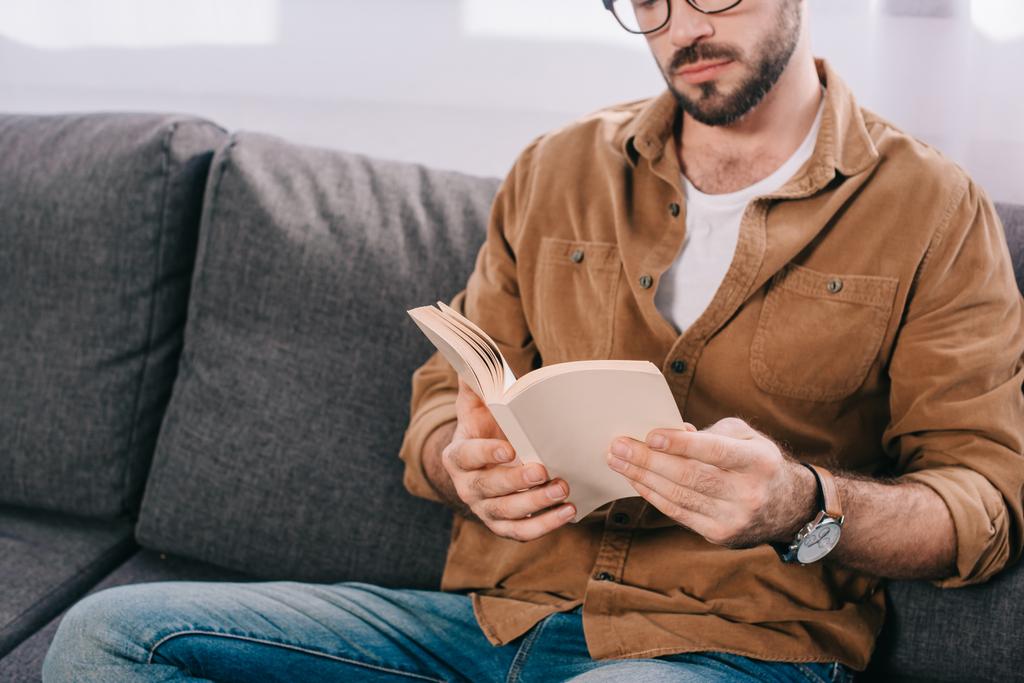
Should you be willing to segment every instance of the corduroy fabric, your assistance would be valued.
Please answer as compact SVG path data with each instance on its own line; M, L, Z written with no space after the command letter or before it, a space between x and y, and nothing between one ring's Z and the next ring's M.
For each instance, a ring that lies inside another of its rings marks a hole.
M1024 310L1002 226L987 195L957 165L858 104L835 70L818 59L818 76L827 89L825 111L812 158L780 189L750 202L730 268L707 310L680 335L653 304L658 281L676 257L684 239L686 209L673 137L679 108L672 94L607 109L542 137L524 151L501 188L476 268L452 303L492 336L518 377L539 364L606 358L649 361L660 367L685 419L700 428L737 416L785 446L798 460L868 476L889 475L933 488L951 511L958 541L955 574L932 583L945 589L983 583L1018 560L1024 547L1024 357ZM884 581L828 558L806 566L783 564L767 544L739 550L712 544L636 497L622 499L526 544L497 536L478 520L456 516L441 588L471 593L480 626L492 643L504 644L520 636L548 614L582 606L587 643L593 658L632 658L693 651L723 651L769 661L838 661L864 671L885 618ZM437 352L413 374L412 416L401 452L410 493L437 500L421 468L427 435L453 417L458 376Z

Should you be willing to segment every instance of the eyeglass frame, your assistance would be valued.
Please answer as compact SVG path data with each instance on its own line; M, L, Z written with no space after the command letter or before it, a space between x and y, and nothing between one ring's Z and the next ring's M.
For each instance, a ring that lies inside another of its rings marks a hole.
M632 34L637 35L644 35L656 32L664 28L671 21L673 0L663 0L667 3L668 11L664 22L655 28L644 31L636 31L629 29L619 17L613 6L617 0L602 0L606 10L610 11L623 29ZM687 4L697 11L703 14L710 15L722 13L732 9L738 5L744 0L736 0L730 5L724 8L716 10L706 10L701 8L696 4L697 0L686 0Z

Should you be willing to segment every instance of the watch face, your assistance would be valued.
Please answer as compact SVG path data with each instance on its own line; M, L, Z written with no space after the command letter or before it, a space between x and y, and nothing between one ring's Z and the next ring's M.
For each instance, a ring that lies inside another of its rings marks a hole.
M819 525L802 540L797 552L797 560L805 564L819 560L831 551L840 540L841 528L839 524L831 520L827 520Z

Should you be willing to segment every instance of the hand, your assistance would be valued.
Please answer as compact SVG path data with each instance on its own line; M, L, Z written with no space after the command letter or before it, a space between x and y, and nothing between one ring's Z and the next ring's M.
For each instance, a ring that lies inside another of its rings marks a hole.
M442 452L442 462L460 498L480 520L496 535L520 541L536 539L565 524L575 515L574 505L560 503L569 493L568 485L563 479L549 481L545 467L538 463L508 466L515 453L487 406L460 377L456 407L458 422L451 442Z
M739 418L724 418L701 432L687 422L684 429L653 429L643 442L627 437L613 440L608 458L609 467L626 477L638 494L671 519L699 534L712 543L733 548L747 548L771 541L790 540L802 524L812 518L816 497L816 486L809 470L787 455L770 439ZM622 458L614 456L615 444L627 445L628 453ZM656 441L659 436L664 438L663 444Z

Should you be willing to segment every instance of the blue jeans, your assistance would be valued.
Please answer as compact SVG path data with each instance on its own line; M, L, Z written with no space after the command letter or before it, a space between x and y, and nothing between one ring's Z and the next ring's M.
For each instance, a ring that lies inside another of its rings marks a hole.
M282 581L241 583L167 581L110 588L86 597L65 614L44 661L43 682L212 681L227 682L439 681L504 682L695 681L807 681L825 683L853 680L850 671L837 663L793 663L761 661L726 653L689 653L645 659L591 660L585 646L580 609L548 616L520 638L503 646L491 646L479 628L467 594L384 588L364 583L314 584Z

